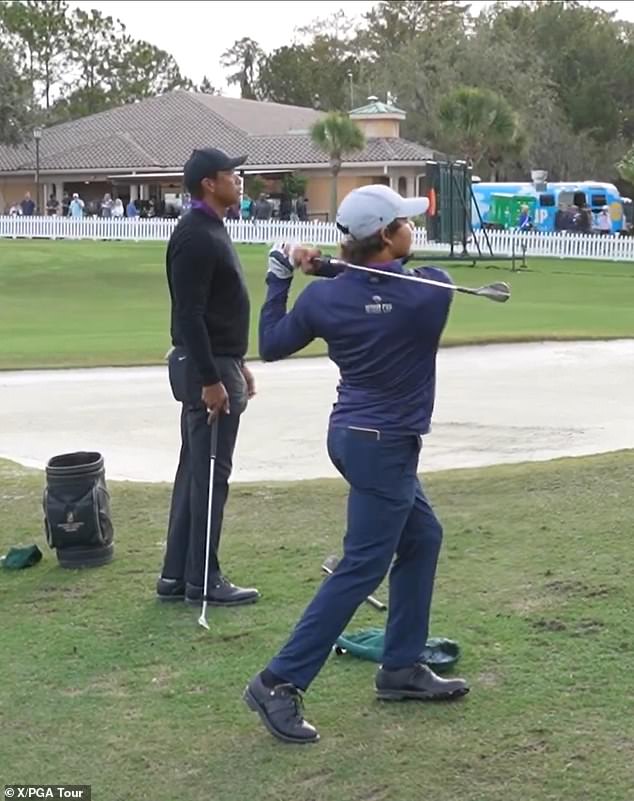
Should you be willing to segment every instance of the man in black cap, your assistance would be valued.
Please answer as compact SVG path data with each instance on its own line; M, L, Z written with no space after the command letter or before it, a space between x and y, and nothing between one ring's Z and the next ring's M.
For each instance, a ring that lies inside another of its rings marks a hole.
M184 169L184 183L192 198L191 208L180 220L171 237L167 251L167 275L171 300L171 337L173 347L168 358L170 383L175 399L181 403L181 452L173 490L164 565L157 584L157 598L199 604L203 596L210 459L210 422L217 418L218 436L213 488L208 591L207 598L209 605L232 606L256 602L259 591L235 586L221 572L218 559L218 547L240 417L255 390L253 376L243 361L248 343L249 321L249 299L239 259L223 223L226 210L239 201L240 190L235 168L246 162L246 157L231 158L218 149L201 149L193 152Z

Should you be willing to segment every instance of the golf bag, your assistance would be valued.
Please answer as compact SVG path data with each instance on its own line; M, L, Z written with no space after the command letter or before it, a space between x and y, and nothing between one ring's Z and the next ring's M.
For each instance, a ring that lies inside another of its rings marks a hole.
M77 452L53 457L46 466L47 483L43 498L45 536L50 547L56 550L59 564L63 567L99 566L112 561L114 548L113 541L114 532L110 514L109 496L106 485L103 456L95 452Z

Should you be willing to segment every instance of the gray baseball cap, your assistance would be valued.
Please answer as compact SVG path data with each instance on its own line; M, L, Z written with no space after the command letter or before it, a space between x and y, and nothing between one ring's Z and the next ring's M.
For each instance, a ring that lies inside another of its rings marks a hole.
M340 205L337 213L336 222L340 230L356 239L363 239L375 234L398 218L408 218L423 214L427 211L430 202L426 197L405 198L385 185L376 184L359 188L349 193L344 199Z

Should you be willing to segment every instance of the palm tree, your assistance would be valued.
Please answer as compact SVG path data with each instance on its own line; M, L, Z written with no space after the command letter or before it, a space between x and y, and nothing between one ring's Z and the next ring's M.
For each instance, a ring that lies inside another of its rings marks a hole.
M471 164L475 165L484 160L494 169L506 155L518 156L525 143L520 130L517 116L505 98L488 89L465 87L459 87L446 96L440 106L439 115L441 130L449 147L459 149Z
M314 124L311 129L311 137L314 143L328 156L332 176L330 217L335 220L338 202L337 191L337 180L342 164L344 155L360 150L365 146L365 138L359 126L345 114L338 112L331 112Z

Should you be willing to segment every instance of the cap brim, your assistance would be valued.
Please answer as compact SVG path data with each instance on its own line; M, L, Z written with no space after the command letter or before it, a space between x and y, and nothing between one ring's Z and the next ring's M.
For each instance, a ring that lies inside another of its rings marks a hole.
M233 158L229 158L227 162L227 167L224 169L230 170L243 165L247 160L249 156L246 155Z
M426 213L429 207L430 203L429 199L425 197L418 197L414 198L402 198L401 211L398 217L405 217L409 218L418 216Z

